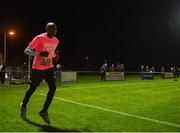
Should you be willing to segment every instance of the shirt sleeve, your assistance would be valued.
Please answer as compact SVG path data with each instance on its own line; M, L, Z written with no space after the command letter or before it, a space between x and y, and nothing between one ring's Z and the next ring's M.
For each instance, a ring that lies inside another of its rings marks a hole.
M34 37L33 39L29 44L29 46L35 49L36 47L37 49L37 47L40 42L40 38L38 37Z

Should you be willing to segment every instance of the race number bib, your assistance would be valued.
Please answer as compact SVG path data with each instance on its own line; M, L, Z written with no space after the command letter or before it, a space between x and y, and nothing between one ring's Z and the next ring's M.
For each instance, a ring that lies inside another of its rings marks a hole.
M49 66L51 62L52 59L50 58L45 57L41 57L40 60L40 65L45 66Z

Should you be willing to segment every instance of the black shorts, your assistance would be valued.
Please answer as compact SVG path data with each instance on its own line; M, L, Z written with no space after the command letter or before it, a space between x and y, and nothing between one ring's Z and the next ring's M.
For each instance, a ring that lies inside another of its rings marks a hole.
M36 86L37 86L42 82L43 78L47 83L53 85L51 84L55 84L55 83L54 68L49 68L51 69L44 70L32 69L31 81L31 85L32 84Z

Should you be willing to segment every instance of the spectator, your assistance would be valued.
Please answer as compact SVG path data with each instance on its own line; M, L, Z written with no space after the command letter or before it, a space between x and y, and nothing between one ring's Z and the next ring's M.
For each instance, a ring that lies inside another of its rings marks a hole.
M125 71L124 64L121 64L121 72L124 72Z
M57 64L55 68L55 78L58 82L59 81L61 80L61 76L62 68L60 64Z
M177 72L177 78L179 78L180 70L180 68L178 66L176 70Z
M27 83L28 78L28 74L27 70L28 72L28 67L26 62L25 61L22 65L22 71L23 77L26 81Z
M153 67L151 67L150 70L150 72L155 72L155 68Z
M107 65L105 64L103 64L100 69L101 79L101 81L105 81L106 79Z
M175 67L171 67L171 72L173 73L175 80L176 82L177 80L177 72Z
M106 68L107 70L108 68L107 60L104 60L105 63L104 64Z
M165 68L163 67L161 67L161 75L164 80L165 72Z
M5 82L5 71L6 65L5 64L1 64L0 67L0 80L1 84L4 84Z
M117 62L116 70L117 72L121 72L121 66L119 62Z
M143 72L145 71L144 66L145 65L141 65L140 69L140 73L142 80L143 78Z
M114 65L113 63L110 68L110 72L115 72L116 70L115 66Z
M145 71L145 72L149 72L149 66L146 66Z
M144 72L145 70L144 69L144 65L141 65L140 70L140 72Z

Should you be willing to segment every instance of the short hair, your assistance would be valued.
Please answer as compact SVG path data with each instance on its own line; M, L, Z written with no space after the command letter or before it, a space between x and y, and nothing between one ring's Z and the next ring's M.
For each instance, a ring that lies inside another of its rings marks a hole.
M47 31L48 27L53 27L53 26L57 27L57 25L53 22L48 22L46 25L46 29Z

